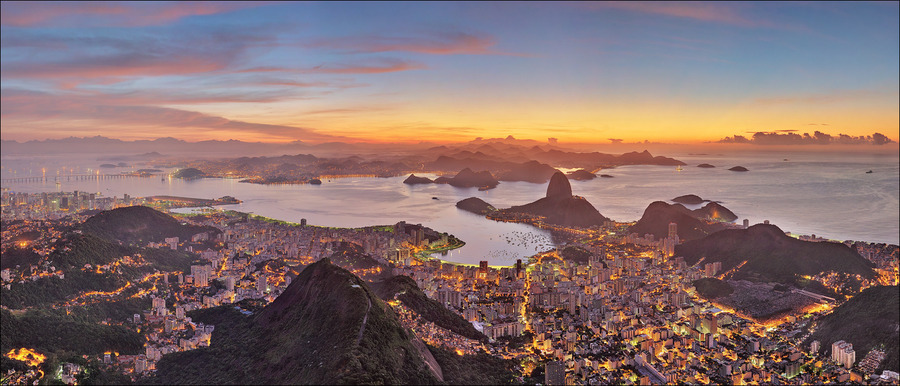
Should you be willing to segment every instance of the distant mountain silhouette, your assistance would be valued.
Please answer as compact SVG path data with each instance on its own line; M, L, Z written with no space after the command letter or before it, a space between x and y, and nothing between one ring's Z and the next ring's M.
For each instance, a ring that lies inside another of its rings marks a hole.
M715 166L707 163L702 163L698 165L697 166L697 167L704 168L715 168Z
M570 226L588 227L598 225L610 220L605 217L584 198L572 195L571 186L566 176L561 172L557 171L551 178L548 187L546 197L522 206L514 206L503 211L511 212L526 213L534 215L543 216L548 223Z
M675 247L675 255L684 257L687 264L693 264L705 257L704 263L721 261L724 272L747 260L746 264L735 274L735 278L743 278L761 281L793 282L797 275L813 275L830 271L841 272L870 278L874 277L873 265L861 256L853 249L843 244L828 242L808 242L789 237L775 225L758 224L745 229L727 229L712 234L704 238L685 242Z
M490 172L486 171L475 172L468 168L465 168L459 172L456 176L448 179L442 180L452 186L459 187L495 187L499 182L492 176ZM436 184L439 180L435 180Z
M512 166L509 170L501 174L498 179L502 181L525 181L535 183L543 183L548 181L557 170L551 166L537 161L529 161L524 163Z

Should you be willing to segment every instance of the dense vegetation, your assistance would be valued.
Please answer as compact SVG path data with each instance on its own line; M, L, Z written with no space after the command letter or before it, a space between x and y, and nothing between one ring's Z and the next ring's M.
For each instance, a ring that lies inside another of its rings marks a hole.
M107 351L115 351L125 354L138 354L143 348L143 337L136 332L123 326L103 325L40 311L31 311L19 316L13 315L9 310L0 310L2 317L0 321L0 351L5 352L15 348L26 347L45 352L67 351L83 354L101 354Z
M144 245L149 242L160 242L169 237L178 237L182 240L189 240L195 234L203 232L219 233L218 229L211 227L202 227L190 225L183 225L176 219L166 214L144 206L132 206L101 212L85 221L81 226L84 232L108 239L120 241L126 244L135 244Z
M900 325L900 289L896 286L881 286L868 288L852 298L819 321L818 326L812 335L807 338L805 344L818 339L821 343L821 354L830 355L831 344L839 340L843 340L852 344L856 353L857 360L861 360L871 349L883 344L885 349L885 358L880 368L895 371L900 370L900 335L898 331Z
M366 283L349 272L324 259L307 267L278 298L253 317L245 317L231 306L200 317L207 320L218 318L210 347L167 356L158 365L157 377L152 381L159 383L247 383L251 384L290 383L294 384L377 383L399 384L418 383L434 383L438 381L426 367L422 357L411 342L412 337L400 324L392 310L372 293ZM365 329L360 329L365 319Z
M565 260L573 261L583 265L589 264L592 254L591 252L581 247L575 246L568 246L561 250L560 256Z
M727 271L746 261L748 262L736 272L734 278L761 281L790 283L795 281L799 275L813 275L830 271L857 274L871 279L874 275L872 265L854 250L843 244L827 242L808 242L788 237L775 225L758 224L746 229L735 229L719 231L699 240L688 241L675 247L676 256L683 256L688 264L693 264L705 257L704 263L722 261L722 270Z
M441 367L443 373L444 381L448 384L473 385L490 385L511 384L514 378L514 374L512 370L515 365L514 361L501 358L482 353L460 356L455 353L443 348L428 346L428 348Z
M701 296L708 299L714 299L716 298L730 295L734 290L732 286L725 282L716 278L703 278L696 280L692 283L693 285Z
M485 336L459 315L451 311L437 301L428 297L416 284L414 280L406 276L394 276L387 280L372 285L378 295L385 300L393 299L396 294L400 294L397 298L405 305L420 315L426 320L432 322L436 325L468 338L478 340L486 340Z

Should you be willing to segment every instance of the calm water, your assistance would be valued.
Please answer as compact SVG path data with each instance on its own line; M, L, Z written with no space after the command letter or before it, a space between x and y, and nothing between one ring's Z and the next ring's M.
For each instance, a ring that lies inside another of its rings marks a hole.
M884 156L863 154L834 156L817 154L757 153L734 156L671 154L689 164L681 171L661 166L629 166L601 171L615 177L572 182L574 194L585 196L603 215L619 221L636 221L650 202L670 199L683 194L696 194L705 199L720 201L742 219L748 218L752 224L768 220L786 231L843 240L847 239L894 243L900 242L900 169L897 155ZM268 186L240 183L236 180L206 179L195 181L167 180L161 182L159 178L63 182L59 188L64 191L80 190L118 196L128 193L133 196L166 195L212 198L230 195L242 200L243 204L224 207L298 223L301 217L316 225L351 227L393 223L404 220L451 233L466 241L467 245L443 258L450 261L471 264L487 259L492 265L510 265L518 258L531 255L552 243L548 233L527 225L494 222L455 208L456 201L476 195L497 207L525 204L543 196L547 185L522 182L502 182L496 189L480 192L473 188L455 188L448 185L404 185L401 177L391 178L345 178L326 181L322 186L304 185ZM43 166L51 176L64 162L77 172L97 163L65 158L26 160L3 157L3 178L13 175L38 174ZM4 188L22 192L56 191L58 187L52 183L4 183ZM746 166L750 171L745 173L731 172L726 169L736 165ZM717 165L716 169L704 169L694 166L703 162Z

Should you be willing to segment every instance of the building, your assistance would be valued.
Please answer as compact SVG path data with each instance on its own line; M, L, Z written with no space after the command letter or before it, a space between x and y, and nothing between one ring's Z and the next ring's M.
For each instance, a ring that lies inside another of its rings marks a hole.
M558 361L549 361L545 366L545 384L549 386L556 385L565 385L565 363Z
M852 367L856 360L855 352L851 343L842 340L835 342L832 346L831 359L835 362L841 364L848 369Z

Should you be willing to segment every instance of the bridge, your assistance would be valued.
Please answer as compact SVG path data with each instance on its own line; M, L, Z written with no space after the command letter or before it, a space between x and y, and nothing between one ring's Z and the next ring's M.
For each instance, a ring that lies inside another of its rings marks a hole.
M103 180L130 178L145 178L158 176L155 174L81 174L77 175L73 174L72 175L42 176L17 177L0 179L0 183L6 184L11 183L49 182L78 181Z

